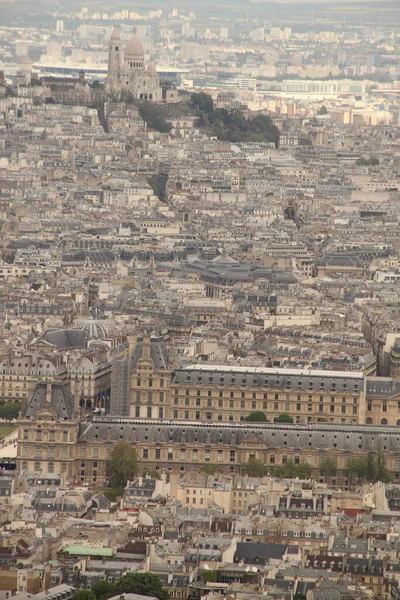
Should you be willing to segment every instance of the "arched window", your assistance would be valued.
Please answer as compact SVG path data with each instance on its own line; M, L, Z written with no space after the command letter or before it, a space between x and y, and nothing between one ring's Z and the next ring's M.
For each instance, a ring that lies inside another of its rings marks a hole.
M372 418L368 417L366 420L366 424L371 424L373 423Z
M382 418L381 421L381 425L387 425L387 420L386 418Z

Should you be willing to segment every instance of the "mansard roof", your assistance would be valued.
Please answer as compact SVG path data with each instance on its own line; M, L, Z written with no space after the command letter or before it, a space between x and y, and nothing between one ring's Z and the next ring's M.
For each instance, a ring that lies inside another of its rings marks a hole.
M72 419L74 415L74 399L68 382L46 382L44 381L37 384L33 395L31 399L22 410L22 417L35 419L39 411L43 410L47 407L55 414L57 419L64 420Z
M144 443L165 445L172 444L207 446L229 446L233 449L245 448L250 445L262 449L275 449L284 447L296 451L307 449L353 452L362 451L398 453L400 441L400 431L397 427L326 424L295 425L266 423L262 424L250 423L217 423L198 421L182 421L154 420L108 417L94 417L92 421L81 424L80 442L106 441L111 443L123 440L133 443Z
M131 365L133 369L135 369L139 360L145 357L143 352L145 344L149 343L150 356L148 357L153 361L155 370L166 370L168 367L168 350L162 337L152 337L147 341L142 337L138 337L137 342L131 356Z

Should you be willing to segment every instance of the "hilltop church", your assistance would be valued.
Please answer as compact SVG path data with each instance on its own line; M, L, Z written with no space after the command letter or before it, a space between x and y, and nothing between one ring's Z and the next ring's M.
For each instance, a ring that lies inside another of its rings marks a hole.
M108 89L112 94L119 95L123 92L130 94L136 100L141 100L143 99L155 102L162 102L162 89L159 78L154 63L149 63L146 67L144 61L144 51L143 46L137 34L136 27L134 27L133 34L124 47L120 35L119 28L115 26L110 39L109 50L108 72L107 85Z

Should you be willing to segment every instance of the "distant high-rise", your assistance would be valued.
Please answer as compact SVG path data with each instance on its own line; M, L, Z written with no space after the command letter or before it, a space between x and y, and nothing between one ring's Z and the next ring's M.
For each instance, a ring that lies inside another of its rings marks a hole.
M62 33L64 30L64 24L63 20L57 20L56 23L56 32L58 33Z
M32 72L32 61L28 55L26 55L21 58L21 71L25 79L25 82L28 86L31 82Z

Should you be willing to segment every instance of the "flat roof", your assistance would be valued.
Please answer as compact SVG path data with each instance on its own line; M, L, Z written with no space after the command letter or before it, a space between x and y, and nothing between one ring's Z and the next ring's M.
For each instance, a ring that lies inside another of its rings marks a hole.
M317 369L292 369L278 368L256 367L252 367L233 365L196 364L192 364L181 369L182 370L209 371L213 371L229 373L240 373L259 374L272 375L303 376L312 376L326 378L350 378L364 380L364 374L360 371L355 372L349 371L332 371Z
M112 557L114 553L113 548L94 547L82 545L72 545L64 548L62 550L70 554L77 555L102 556L103 557Z

